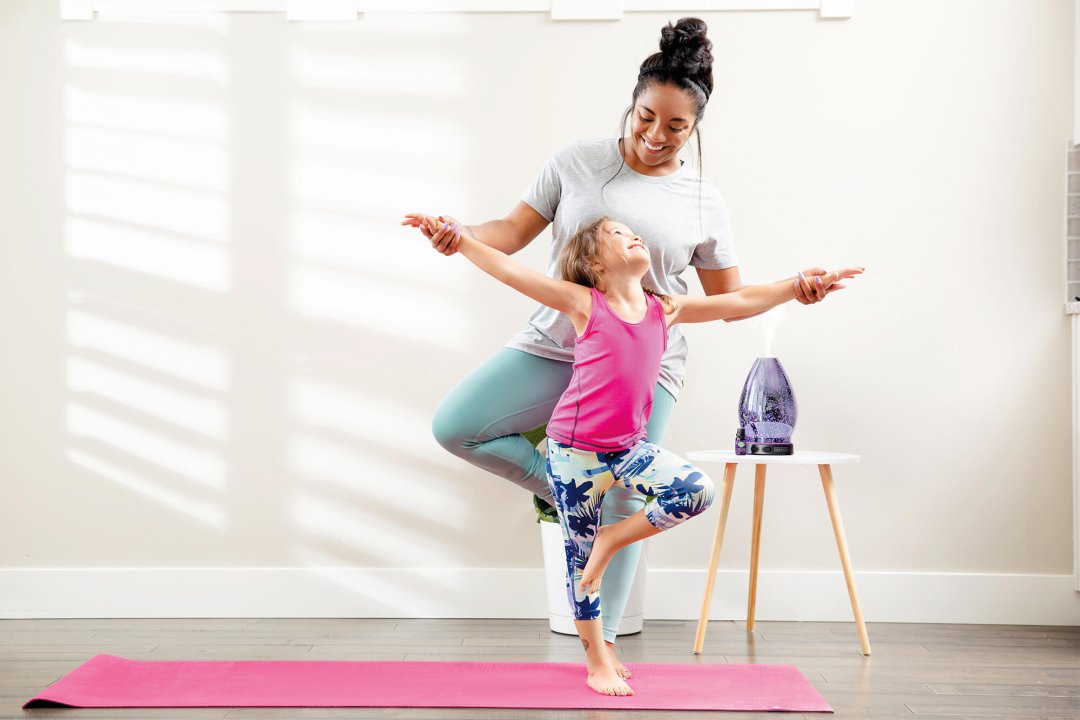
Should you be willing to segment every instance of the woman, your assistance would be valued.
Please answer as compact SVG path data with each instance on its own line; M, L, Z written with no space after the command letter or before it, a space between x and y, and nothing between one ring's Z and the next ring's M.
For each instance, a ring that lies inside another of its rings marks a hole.
M575 143L561 150L547 164L507 217L468 227L445 215L434 231L422 222L418 226L436 249L447 255L456 252L461 233L511 255L527 245L551 223L553 239L548 274L557 278L555 263L568 239L582 226L605 214L619 218L644 238L653 260L644 282L659 294L684 295L687 288L680 276L688 265L695 267L706 295L732 292L742 288L725 206L714 186L684 164L678 154L697 131L713 88L711 47L703 20L687 17L661 30L660 50L641 64L630 106L623 115L621 137ZM550 512L551 496L546 477L545 456L535 449L556 404L571 379L575 332L566 316L542 306L533 313L526 328L449 392L436 411L432 430L441 446L472 464L514 482L535 495L538 510ZM604 639L622 678L631 673L614 657L614 642L640 556L640 542L622 549L609 564L601 590ZM688 344L678 327L671 328L647 428L649 442L660 444L683 381ZM614 487L604 500L602 525L613 524L641 510L644 500L624 487ZM810 268L796 284L798 301L808 305L826 297L819 268Z

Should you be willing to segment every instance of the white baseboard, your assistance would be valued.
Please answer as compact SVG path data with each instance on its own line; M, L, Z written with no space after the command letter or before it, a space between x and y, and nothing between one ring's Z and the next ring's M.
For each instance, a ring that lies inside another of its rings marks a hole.
M0 618L335 617L438 618L540 618L548 616L543 569L178 568L49 568L45 569L0 569ZM878 622L1080 625L1080 598L1073 575L862 572L855 575L865 621ZM846 621L853 615L840 571L762 571L759 575L755 617L759 620L814 621ZM705 571L649 569L644 613L647 619L697 619L704 587ZM744 571L719 572L710 617L714 620L745 620L748 572Z

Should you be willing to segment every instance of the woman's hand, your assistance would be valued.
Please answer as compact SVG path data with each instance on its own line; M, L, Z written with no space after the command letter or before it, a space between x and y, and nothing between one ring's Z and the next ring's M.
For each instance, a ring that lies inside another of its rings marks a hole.
M435 217L417 213L406 214L401 225L419 228L435 250L447 256L452 255L457 252L461 234L462 224L450 216L439 216Z
M795 299L802 304L807 305L814 304L823 300L828 293L827 287L821 278L827 273L823 268L813 267L800 272L794 281L795 293Z

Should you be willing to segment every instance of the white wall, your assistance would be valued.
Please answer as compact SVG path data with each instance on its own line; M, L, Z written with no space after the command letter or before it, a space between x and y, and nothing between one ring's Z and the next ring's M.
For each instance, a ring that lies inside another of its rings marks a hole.
M429 434L428 421L442 394L518 329L532 306L456 259L443 259L397 223L405 211L448 212L473 223L507 212L549 155L571 139L611 135L666 14L627 14L622 22L553 22L541 14L374 15L344 24L289 23L280 14L238 14L134 21L59 22L55 4L22 0L0 4L0 323L5 341L0 360L0 612L7 614L321 614L320 596L356 613L536 614L543 594L469 601L464 579L519 589L539 583L540 549L526 496L441 451ZM821 21L814 12L705 12L715 46L717 90L704 123L704 169L730 204L744 280L764 282L814 264L863 263L869 272L819 307L787 307L769 320L691 328L692 366L665 444L677 451L730 446L740 386L770 327L800 401L797 447L860 453L864 463L835 471L848 534L869 620L1061 622L1078 609L1071 579L1069 340L1061 303L1065 148L1072 128L1072 2L864 2L850 21ZM758 616L848 617L831 530L816 473L771 471L763 534L764 583L811 577L837 591L826 608L812 611L763 591ZM650 546L652 615L693 616L716 509ZM725 548L716 617L741 613L752 495L749 474L739 476ZM304 586L294 573L249 569L335 567L324 589L266 605L213 601L218 582L235 581L233 599ZM120 593L116 568L158 568L142 600ZM934 610L903 601L910 586L930 594ZM520 256L542 268L547 234ZM1032 582L1052 595L1040 606L1027 597ZM431 568L445 584L426 582L414 567ZM970 607L975 597L994 606L981 615ZM433 610L422 598L455 597Z

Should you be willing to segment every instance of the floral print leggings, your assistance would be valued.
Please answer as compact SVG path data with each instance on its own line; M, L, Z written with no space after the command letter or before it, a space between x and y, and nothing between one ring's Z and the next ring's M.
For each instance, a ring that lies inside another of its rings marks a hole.
M577 449L549 438L547 442L547 478L558 509L567 561L567 595L576 620L587 620L601 617L599 592L587 594L580 589L582 573L591 553L605 494L614 483L621 482L630 490L646 495L645 517L652 525L663 532L705 511L713 501L715 489L711 480L698 469L673 453L644 440L628 449L610 452L594 452Z

